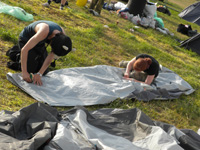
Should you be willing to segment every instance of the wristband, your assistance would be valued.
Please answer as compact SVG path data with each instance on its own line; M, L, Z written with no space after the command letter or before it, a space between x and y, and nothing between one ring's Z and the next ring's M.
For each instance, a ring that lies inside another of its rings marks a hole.
M42 74L38 72L39 73L35 73L38 74L41 78L42 76Z
M33 77L34 77L33 73L30 73L30 77L33 82Z

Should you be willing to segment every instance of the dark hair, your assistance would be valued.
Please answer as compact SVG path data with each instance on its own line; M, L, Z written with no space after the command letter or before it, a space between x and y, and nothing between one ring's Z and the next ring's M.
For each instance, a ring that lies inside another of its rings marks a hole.
M61 33L59 33L55 35L56 36L52 38L51 43L52 44L50 44L52 48L52 52L58 56L64 56L68 54L72 49L72 43L71 39L67 36ZM63 46L67 47L68 49L69 50L64 49Z

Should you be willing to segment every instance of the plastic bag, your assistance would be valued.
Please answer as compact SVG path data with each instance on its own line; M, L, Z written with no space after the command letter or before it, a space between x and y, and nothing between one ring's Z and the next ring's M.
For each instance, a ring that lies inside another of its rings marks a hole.
M82 6L82 7L86 5L87 1L88 0L77 0L76 5L81 6Z
M0 3L0 13L3 13L8 14L17 18L18 19L19 19L23 21L33 21L34 19L33 20L33 15L28 13L23 9L19 7L13 7L1 2Z
M126 12L121 12L120 14L122 18L127 19L128 19L128 14L130 13Z
M157 9L156 5L152 3L147 3L145 6L144 10L143 11L146 16L154 17L155 14Z
M157 23L157 25L158 27L163 29L164 27L164 23L162 19L158 17L157 16L157 11L154 15L154 19Z
M154 18L157 22L159 28L164 28L164 23L162 19L158 17L154 17Z
M135 25L139 25L141 21L141 19L139 15L140 14L137 15L132 17L131 22L135 24Z
M119 10L124 9L128 6L126 5L125 4L121 2L118 2L114 4L115 11L116 10L118 10L121 9Z

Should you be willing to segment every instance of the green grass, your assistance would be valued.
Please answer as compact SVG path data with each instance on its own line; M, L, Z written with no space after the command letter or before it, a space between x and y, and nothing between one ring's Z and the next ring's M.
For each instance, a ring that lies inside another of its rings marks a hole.
M180 23L187 24L191 24L193 29L200 31L200 27L198 25L190 23L178 17L178 12L174 10L175 9L181 11L182 9L195 2L194 0L179 0L181 1L170 0L166 1L167 5L174 9L169 9L172 14L171 16L158 12L157 11L158 17L162 18L166 28L167 28L176 35L173 37L163 34L151 28L146 29L141 27L137 30L132 23L118 16L115 12L111 13L103 9L100 17L96 17L90 14L87 8L75 6L76 1L72 0L69 0L69 5L72 9L59 10L59 5L53 2L50 8L44 8L40 5L47 0L40 1L38 0L2 0L7 4L20 7L24 9L29 13L34 14L34 20L50 20L56 22L63 27L66 32L71 38L73 42L73 47L77 49L77 51L61 58L57 62L56 69L75 67L81 67L97 65L105 65L118 66L119 61L124 60L129 60L141 53L147 53L154 56L162 65L174 71L190 84L196 91L190 95L182 95L179 99L165 101L159 100L155 100L148 102L144 102L118 99L108 105L86 106L90 110L102 108L120 108L127 109L137 107L153 119L175 125L178 128L188 128L196 131L199 127L200 123L200 69L199 65L200 61L200 56L193 52L180 47L176 39L184 40L189 38L175 31ZM16 111L37 101L9 82L6 78L6 74L9 72L15 73L15 71L8 69L6 65L9 59L6 55L6 51L15 44L17 43L18 36L22 29L31 22L19 21L14 17L4 14L0 14L0 109L5 110ZM60 110L64 110L69 109L69 107L56 107ZM130 29L134 29L134 32L130 32ZM109 28L103 26L108 24Z

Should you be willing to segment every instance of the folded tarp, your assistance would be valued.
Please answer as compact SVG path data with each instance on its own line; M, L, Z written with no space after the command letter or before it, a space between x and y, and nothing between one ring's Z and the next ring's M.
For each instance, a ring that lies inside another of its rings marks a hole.
M159 75L151 86L141 83L129 81L122 78L123 70L124 69L105 65L96 65L98 66L86 67L79 67L57 70L49 72L46 76L42 77L43 86L38 86L32 83L28 83L23 80L20 73L14 73L16 74L8 73L7 75L7 79L37 100L44 102L52 106L73 106L80 105L84 106L89 105L104 104L109 103L113 101L118 98L135 98L139 100L148 101L154 99L164 99L162 100L178 98L182 94L191 94L194 90L190 85L179 76L175 73L164 67L161 68Z
M136 108L124 110L122 109L114 109L106 108L93 111L89 111L83 107L75 107L67 111L58 112L56 109L41 103L35 103L16 112L4 111L0 111L0 149L41 150L101 150L175 150L199 150L200 144L200 135L189 129L180 130L172 125L152 120L140 110Z

